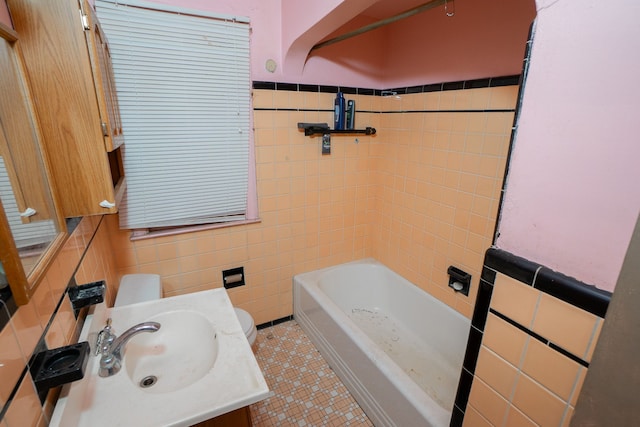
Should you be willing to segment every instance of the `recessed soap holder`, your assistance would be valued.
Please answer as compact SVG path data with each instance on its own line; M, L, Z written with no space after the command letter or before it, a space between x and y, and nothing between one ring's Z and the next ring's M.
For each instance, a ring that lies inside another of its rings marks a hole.
M454 291L459 292L468 297L471 281L471 275L453 266L449 266L447 272L449 276L449 282L448 286L452 288Z
M38 393L60 385L78 380L83 378L90 350L89 344L86 340L79 343L54 349L43 351L36 355L31 368L31 373L35 383Z
M104 301L104 295L106 286L104 281L98 281L70 287L68 293L70 299L73 307L76 310L86 306L100 303Z

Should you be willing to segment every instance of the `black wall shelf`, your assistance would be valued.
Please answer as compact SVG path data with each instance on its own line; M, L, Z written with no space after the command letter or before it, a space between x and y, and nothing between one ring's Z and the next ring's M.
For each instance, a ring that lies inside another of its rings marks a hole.
M353 134L376 135L376 129L372 127L367 127L363 129L331 129L328 124L324 123L304 123L300 122L302 123L298 123L298 129L304 130L305 136L321 135L338 134Z

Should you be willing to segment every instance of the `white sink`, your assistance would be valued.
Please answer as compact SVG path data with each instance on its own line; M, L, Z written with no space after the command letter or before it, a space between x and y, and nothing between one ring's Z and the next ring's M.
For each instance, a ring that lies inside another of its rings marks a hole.
M112 318L112 330L116 335L141 322L153 321L161 324L160 330L152 333L140 333L131 338L125 347L122 368L117 374L105 378L98 376L99 356L90 356L84 378L65 387L56 406L50 425L70 426L189 426L260 401L271 395L225 290L223 288L108 309L94 316L90 328L92 332L98 331L105 325L107 316Z
M205 316L197 312L185 310L177 310L150 317L148 321L160 322L161 328L157 332L140 334L131 339L126 346L123 361L123 369L134 385L140 387L148 393L159 393L174 392L204 378L214 365L218 354L218 343L217 334L212 325Z

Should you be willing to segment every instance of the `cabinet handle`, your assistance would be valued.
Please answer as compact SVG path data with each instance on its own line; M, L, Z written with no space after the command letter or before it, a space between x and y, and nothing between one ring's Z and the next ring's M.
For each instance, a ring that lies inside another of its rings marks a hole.
M110 209L115 207L117 205L114 203L110 202L106 200L101 201L99 204L101 207Z
M25 218L28 217L35 215L37 212L35 209L28 207L26 210L20 213L20 216Z

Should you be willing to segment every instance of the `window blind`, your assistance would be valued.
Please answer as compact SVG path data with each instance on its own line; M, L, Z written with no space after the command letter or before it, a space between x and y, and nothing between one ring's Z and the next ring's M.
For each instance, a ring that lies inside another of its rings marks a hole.
M196 16L193 11L172 7L166 10L159 10L163 5L131 1L96 0L95 7L110 47L125 139L123 154L127 188L120 207L120 227L130 229L180 226L244 220L247 204L250 115L249 20Z

